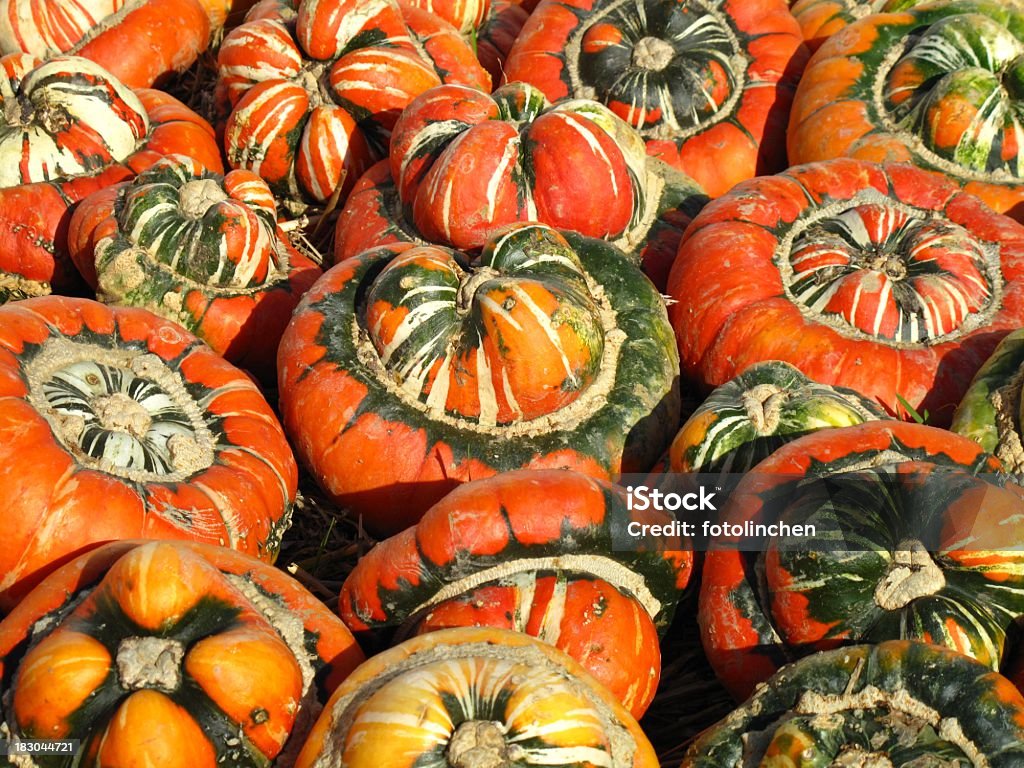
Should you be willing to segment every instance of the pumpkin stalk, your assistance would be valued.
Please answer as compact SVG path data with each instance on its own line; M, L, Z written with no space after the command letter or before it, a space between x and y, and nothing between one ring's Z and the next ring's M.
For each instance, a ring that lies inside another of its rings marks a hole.
M788 399L788 395L780 388L771 384L763 384L753 387L742 395L743 406L751 423L759 434L766 435L774 434L778 428L783 408Z
M514 753L523 751L519 747L507 745L505 741L505 735L500 723L492 721L468 720L459 725L449 742L447 749L447 759L451 768L502 768L518 758Z
M894 555L893 561L886 576L879 582L874 594L876 604L884 610L900 610L916 599L934 594L946 587L946 581L943 572L934 562L922 543L917 539L901 541Z
M179 641L170 638L150 637L127 637L119 643L116 659L119 684L126 691L152 689L174 692L180 688L182 679L181 670L185 649Z
M201 219L208 209L218 203L228 199L228 196L217 182L212 179L197 179L183 184L179 193L180 209L185 216L192 219Z
M632 52L632 64L639 68L659 72L666 68L675 55L675 51L671 44L657 37L647 36L638 41Z

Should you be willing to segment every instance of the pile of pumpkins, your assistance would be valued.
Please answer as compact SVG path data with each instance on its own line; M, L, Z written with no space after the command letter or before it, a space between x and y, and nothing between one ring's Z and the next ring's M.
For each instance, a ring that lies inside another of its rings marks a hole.
M122 768L501 768L509 766L752 768L1022 768L1024 754L1024 0L0 0L0 558L0 766ZM656 700L667 631L693 625L706 659L737 707L668 761L638 723ZM300 470L321 497L376 538L328 604L275 563L300 507ZM631 487L695 481L730 484L713 522L807 524L824 538L709 542L680 535L672 510L634 506Z

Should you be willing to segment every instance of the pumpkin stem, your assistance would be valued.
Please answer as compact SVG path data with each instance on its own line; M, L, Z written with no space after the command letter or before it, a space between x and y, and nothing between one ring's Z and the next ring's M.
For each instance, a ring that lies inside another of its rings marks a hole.
M505 735L500 723L493 721L468 720L460 724L449 741L447 749L447 760L451 768L503 768L516 758L512 755L518 748L506 744Z
M182 214L191 219L200 219L210 207L228 199L228 195L214 179L199 179L186 182L179 190L179 203Z
M184 648L181 643L174 639L155 637L127 637L120 642L116 656L119 684L125 691L134 691L144 689L152 689L173 692L180 688L182 680L182 662L184 655Z
M774 434L780 423L782 407L788 398L787 394L777 386L770 384L760 384L743 393L741 401L751 423L759 434L766 435Z
M477 269L467 277L463 278L459 287L456 300L456 308L459 314L464 315L468 313L472 305L476 292L482 284L500 276L500 272L489 266L484 266Z
M92 403L93 411L100 426L105 430L125 432L138 439L143 439L149 431L152 421L149 413L141 404L123 392L115 392L111 394L97 398Z
M934 594L943 589L946 583L943 571L936 565L922 543L915 539L901 541L894 554L893 560L887 573L877 586L874 595L875 603L884 610L900 610L916 599Z
M632 51L632 65L638 68L657 72L665 69L675 56L676 52L672 45L666 41L657 37L647 36L638 41Z
M830 768L893 768L893 764L887 756L878 752L868 752L857 747L841 752L831 764Z

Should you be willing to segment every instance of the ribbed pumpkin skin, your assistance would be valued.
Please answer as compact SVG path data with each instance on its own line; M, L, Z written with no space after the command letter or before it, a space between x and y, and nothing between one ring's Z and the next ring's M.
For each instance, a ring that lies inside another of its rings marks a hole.
M788 361L817 382L854 389L896 414L904 411L900 397L937 425L947 424L968 383L1003 335L1024 325L1024 228L1009 218L998 215L951 182L907 165L878 165L846 159L795 167L782 174L748 181L704 208L685 234L669 278L670 314L678 339L683 371L709 387L721 385L757 361Z
M373 181L360 181L336 226L335 262L343 260L364 249L404 239L446 245L470 251L478 250L497 229L519 221L537 221L607 240L643 261L646 271L657 285L663 285L684 227L707 199L694 181L659 161L647 158L639 135L602 105L589 100L571 100L552 106L537 89L522 83L509 83L489 95L461 86L445 85L418 96L396 123L389 156L393 185L383 171L372 169Z
M134 179L84 200L70 220L70 256L103 302L144 308L184 326L233 363L251 370L264 381L275 382L277 345L300 297L322 273L318 267L294 248L276 224L276 201L266 184L250 171L234 170L225 175L209 173L188 157L178 156L163 159Z
M770 507L772 521L782 519L792 524L810 522L841 529L851 551L830 551L814 541L773 539L762 552L712 551L705 556L699 609L702 643L716 673L739 700L786 662L812 652L848 643L908 638L945 645L998 669L1015 619L1024 613L1023 553L1003 548L1024 538L1024 498L1016 485L1001 487L975 474L998 472L999 462L970 440L936 428L894 421L875 421L856 426L817 432L783 446L745 477L731 497L727 515L732 520L761 520ZM840 477L842 485L797 486L801 478Z
M791 11L800 25L805 42L813 53L831 36L858 20L870 14L903 10L925 2L925 0L869 0L865 2L858 0L795 0L791 5Z
M661 657L658 634L650 617L642 606L600 579L573 578L561 574L557 576L534 577L515 584L485 586L436 605L416 626L415 635L461 627L491 627L526 633L560 649L576 660L599 682L615 695L634 717L641 718L654 698L661 675Z
M461 34L468 34L478 29L491 12L491 0L409 0L410 5L435 15L454 27Z
M296 753L320 705L364 658L352 635L330 610L282 571L226 548L192 543L129 541L100 546L53 573L0 623L0 712L6 733L26 739L77 739L96 768L134 764L207 768L225 764L253 767L292 764L284 755Z
M676 358L662 301L656 290L620 252L604 242L534 224L511 227L487 245L476 268L466 271L466 257L440 247L405 244L375 248L334 267L306 294L284 336L279 355L279 385L283 420L298 452L323 489L339 503L364 516L367 527L380 534L401 531L458 483L516 468L573 468L598 477L646 469L661 453L679 416Z
M751 366L730 381L715 389L683 425L670 447L670 467L672 472L693 473L741 473L747 471L784 444L811 432L827 428L850 426L885 417L885 413L873 402L853 391L819 384L801 374L794 366L778 361L766 361Z
M196 540L227 546L272 562L288 519L297 488L297 466L273 412L251 380L179 326L140 309L107 307L99 302L51 296L30 299L0 307L0 508L6 531L4 548L0 549L0 607L8 608L49 570L92 543L134 537Z
M227 35L218 53L217 101L227 116L223 142L230 166L251 170L266 180L276 194L296 204L323 203L338 195L342 200L358 176L384 154L396 118L417 94L447 81L489 90L491 80L453 27L419 8L399 5L392 0L308 0L304 3L270 0L252 7L245 22Z
M207 47L210 39L211 21L202 3L197 0L89 0L82 2L67 0L6 0L0 7L0 54L25 53L44 59L63 52L84 57L102 66L127 86L133 88L149 87L169 75L186 70Z
M44 63L28 55L14 54L0 58L0 290L0 302L75 288L81 281L67 254L67 232L70 209L87 195L135 175L169 153L185 153L213 172L223 169L211 126L168 94L148 89L130 90L94 63L78 57L56 57Z
M489 626L527 632L567 652L610 689L636 717L641 716L653 697L660 674L659 632L666 630L692 569L692 552L681 547L671 551L669 539L657 541L662 550L627 536L628 522L666 523L667 514L633 512L627 508L623 490L606 482L563 470L520 470L466 483L431 508L417 525L377 545L360 560L343 585L337 611L354 632L399 625L399 635L459 626Z
M795 164L846 156L871 161L909 162L955 179L965 190L979 196L994 209L1024 221L1024 148L1020 144L1022 83L1024 79L1024 11L1017 4L985 0L967 0L963 2L926 3L902 12L872 15L851 25L825 43L806 71L794 100L787 140L790 161Z
M1019 479L1024 477L1024 458L1022 454L1021 413L1021 387L1024 368L1024 331L1016 331L1006 336L978 372L955 413L950 429L975 441L986 451L995 455L1002 461L1004 470Z
M730 0L721 4L695 0L544 0L529 18L505 63L506 81L522 80L536 86L553 102L565 97L597 99L641 132L649 152L690 175L714 198L741 181L786 167L784 148L786 120L793 92L807 56L797 23L783 0Z
M478 59L490 75L493 83L497 85L501 83L505 61L513 45L530 14L529 10L519 3L509 0L492 0L488 14L478 29L476 40L476 50Z
M591 764L617 768L656 768L658 761L652 746L630 714L574 661L556 649L524 634L492 629L469 628L444 630L413 638L368 660L350 675L331 698L299 756L295 768L337 768L375 763L392 766L447 765L458 767L478 765L515 765L529 761L558 768Z
M889 765L949 765L954 766L987 765L993 768L1015 768L1024 762L1024 698L1009 680L968 658L944 648L906 641L892 641L873 646L866 645L815 655L783 669L728 718L703 733L690 748L680 768L730 768L745 764L767 766Z

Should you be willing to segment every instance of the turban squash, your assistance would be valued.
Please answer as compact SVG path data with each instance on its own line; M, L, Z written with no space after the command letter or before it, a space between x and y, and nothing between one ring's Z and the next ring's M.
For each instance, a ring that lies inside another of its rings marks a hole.
M90 196L78 207L70 223L69 245L72 259L103 302L141 307L181 324L235 364L253 371L264 381L276 380L276 351L281 335L300 297L321 274L316 264L293 247L278 226L276 202L266 183L250 171L232 170L226 175L209 172L187 156L166 157L133 179Z
M47 577L0 625L0 733L25 739L73 739L81 742L81 763L102 768L129 765L158 765L162 768L214 768L218 766L290 766L326 698L364 658L348 629L328 608L279 569L223 547L187 542L138 541L114 542L92 550Z
M733 768L740 765L793 766L986 766L993 768L1015 768L1024 762L1024 698L1009 680L972 660L947 649L908 641L887 641L874 646L864 645L815 655L783 669L733 714L702 734L691 746L680 768Z
M684 226L707 198L692 180L658 160L646 156L640 135L600 103L585 99L565 100L552 106L538 89L524 83L508 83L489 95L464 86L446 85L424 92L411 103L395 124L389 156L390 178L381 170L354 191L336 227L335 260L340 260L367 248L398 239L414 239L472 251L479 250L497 229L516 222L538 221L554 227L609 240L627 252L637 254L654 281L663 284Z
M659 764L653 748L631 715L575 662L557 649L523 634L488 628L448 629L413 638L374 657L356 669L334 693L317 722L294 768L336 768L384 764L397 768L431 765L467 768L535 763L556 768L591 765L609 768L656 768Z
M220 26L224 21L223 0L5 0L0 6L0 54L23 53L44 59L61 54L80 56L93 61L110 72L124 84L133 88L149 87L166 76L187 69L207 48L211 35L211 23Z
M847 158L798 166L783 173L746 182L704 208L686 232L669 276L668 292L676 302L670 309L684 372L708 386L719 386L759 360L783 360L818 382L851 388L896 414L906 405L929 414L933 424L947 424L972 378L1003 335L1024 325L1024 226L995 212L952 182L908 165L877 165Z
M294 3L287 0L266 0L250 9L245 21L226 36L218 52L216 96L219 109L226 114L224 145L230 167L250 170L264 178L278 196L298 209L309 204L323 204L347 191L361 173L384 154L395 119L416 95L447 81L489 90L491 80L455 29L427 11L390 0L331 0Z
M745 476L731 496L725 515L732 520L815 525L815 537L771 537L760 548L720 546L705 555L699 604L702 643L713 668L732 693L741 699L786 661L843 644L911 638L946 646L998 670L1013 647L1018 619L1024 614L1024 522L1024 491L1001 480L999 462L970 440L938 428L886 419L848 427L817 432L784 445Z
M642 133L649 153L684 171L714 198L740 181L786 168L785 133L789 107L807 54L797 24L784 0L626 0L544 0L531 15L508 56L504 68L506 81L522 80L538 87L552 102L565 97L596 99Z
M355 631L395 626L399 636L461 626L491 626L527 632L567 652L621 700L638 718L652 701L660 675L659 632L666 630L692 569L692 552L682 549L656 549L629 535L629 522L665 523L669 517L643 516L628 509L623 490L605 482L563 470L519 470L464 484L432 507L416 525L377 545L359 561L342 587L338 611L348 626ZM651 542L665 547L671 538Z
M88 300L46 295L0 306L0 512L6 539L0 551L0 607L8 608L50 569L92 543L134 537L198 540L237 549L271 562L276 555L296 494L298 468L273 411L250 378L177 325L141 309L112 307Z
M794 100L787 137L790 161L795 164L844 156L878 162L907 162L944 174L995 209L1024 221L1024 146L1021 121L1021 100L1024 96L1024 11L1019 3L990 0L960 0L919 4L904 11L869 15L829 38L805 71Z
M372 249L332 267L305 295L282 340L279 358L279 386L283 421L297 451L320 485L340 504L361 515L371 532L390 534L409 526L458 483L516 468L571 468L599 477L649 469L667 444L678 420L677 358L661 297L647 279L618 250L603 241L557 231L540 224L518 224L494 236L473 266L465 256L449 249L405 243Z
M169 95L150 89L130 90L93 62L77 57L57 57L44 62L25 54L11 54L0 58L0 195L0 301L75 289L80 279L68 256L67 232L71 209L87 195L135 175L169 153L186 153L212 172L223 169L212 128L201 118Z

